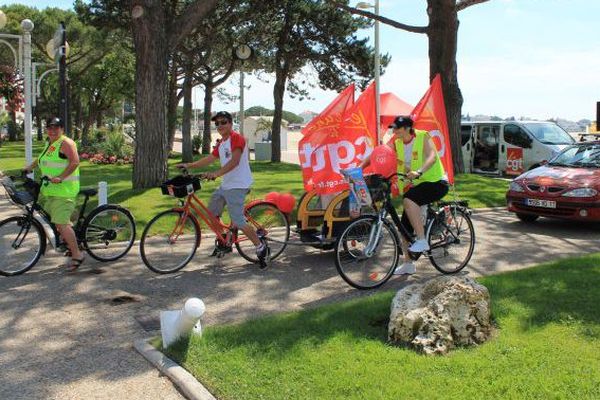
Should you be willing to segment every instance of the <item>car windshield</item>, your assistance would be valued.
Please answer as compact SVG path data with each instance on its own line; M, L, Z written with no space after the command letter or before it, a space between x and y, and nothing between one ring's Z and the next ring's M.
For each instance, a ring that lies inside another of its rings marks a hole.
M536 139L545 144L553 144L558 145L569 144L573 144L575 141L569 134L557 125L553 123L525 123L526 128L534 135Z
M550 161L549 165L553 165L575 167L600 167L600 144L596 143L597 144L579 145L567 148Z

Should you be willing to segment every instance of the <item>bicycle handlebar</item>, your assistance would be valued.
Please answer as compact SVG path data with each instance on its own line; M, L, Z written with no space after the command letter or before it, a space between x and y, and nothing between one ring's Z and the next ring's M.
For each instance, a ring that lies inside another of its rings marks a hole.
M202 180L214 180L216 179L211 179L206 176L206 173L195 174L191 174L187 168L184 166L180 165L176 167L181 170L183 176L188 177L196 177Z

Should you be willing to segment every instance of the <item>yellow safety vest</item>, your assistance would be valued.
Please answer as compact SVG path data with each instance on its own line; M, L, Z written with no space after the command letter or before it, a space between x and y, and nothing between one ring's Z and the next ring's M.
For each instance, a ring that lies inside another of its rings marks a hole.
M423 152L426 138L429 138L428 132L421 130L415 130L415 136L412 150L412 154L410 164L410 170L415 171L421 168L424 162L423 157ZM436 152L436 162L419 178L412 181L414 186L424 182L436 182L442 180L445 175L445 171L438 153ZM398 138L395 142L398 162L398 172L405 173L405 160L404 143L402 139ZM399 178L399 185L400 193L404 193L404 181Z
M69 160L60 158L59 155L62 143L65 139L64 135L54 142L47 145L42 153L38 158L38 164L43 176L47 176L51 178L59 176L66 169L69 164ZM41 193L45 196L50 196L70 198L76 197L80 189L79 167L74 171L60 183L56 184L53 183L43 184L41 188Z

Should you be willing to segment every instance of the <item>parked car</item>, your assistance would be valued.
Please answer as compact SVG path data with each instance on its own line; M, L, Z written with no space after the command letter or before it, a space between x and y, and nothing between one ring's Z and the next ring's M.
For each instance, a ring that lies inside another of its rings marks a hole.
M524 173L513 180L506 195L508 211L516 213L517 217L524 221L529 222L535 221L540 216L578 220L600 221L600 141L579 143L566 148L546 164Z
M552 122L542 121L464 121L461 123L462 151L465 171L496 175L512 175L516 176L549 160L570 144L576 143L574 139L558 125Z

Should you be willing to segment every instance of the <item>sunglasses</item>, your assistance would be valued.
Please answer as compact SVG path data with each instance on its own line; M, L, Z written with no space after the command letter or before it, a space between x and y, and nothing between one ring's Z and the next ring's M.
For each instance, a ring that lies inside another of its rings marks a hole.
M218 120L214 122L216 127L226 125L230 122L226 120L222 120L218 121Z

